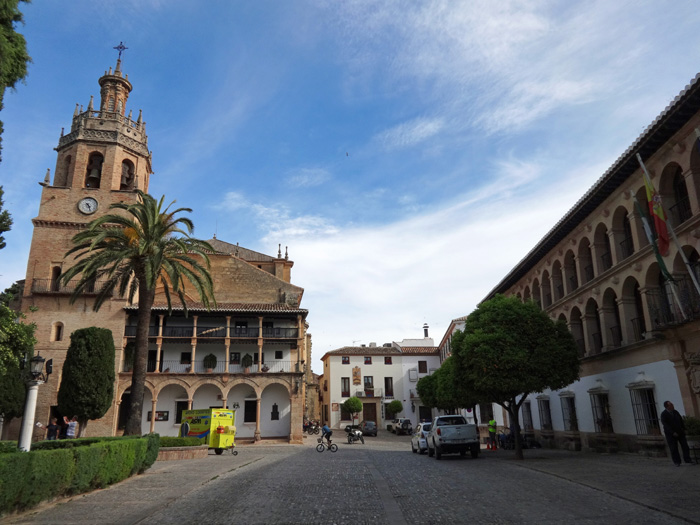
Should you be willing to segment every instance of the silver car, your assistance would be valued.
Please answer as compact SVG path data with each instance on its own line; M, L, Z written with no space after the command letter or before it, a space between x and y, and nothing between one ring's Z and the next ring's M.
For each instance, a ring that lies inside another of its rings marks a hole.
M412 436L411 440L411 444L412 452L414 453L418 452L418 453L422 454L427 451L428 447L426 437L431 428L432 423L428 422L424 422L419 424L416 429Z

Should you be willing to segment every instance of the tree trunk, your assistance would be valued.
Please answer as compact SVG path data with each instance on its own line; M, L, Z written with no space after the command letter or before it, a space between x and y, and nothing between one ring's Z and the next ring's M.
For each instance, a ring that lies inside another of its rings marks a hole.
M142 412L145 388L148 354L148 339L151 311L155 295L155 288L148 290L145 277L137 277L139 285L138 313L134 355L134 363L132 373L131 393L128 418L125 427L124 435L142 435Z
M514 437L515 455L515 459L520 460L524 459L522 447L519 420L518 416L520 407L513 398L509 403L508 410L511 420L511 433Z
M83 437L88 424L89 419L85 419L83 420L79 419L78 422L79 427L78 428L78 435L75 437L79 438Z

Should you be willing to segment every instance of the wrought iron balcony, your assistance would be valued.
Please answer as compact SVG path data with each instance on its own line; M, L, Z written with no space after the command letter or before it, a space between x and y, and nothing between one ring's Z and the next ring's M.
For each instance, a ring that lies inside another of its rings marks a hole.
M217 360L214 366L210 368L205 365L203 359L198 358L194 364L178 359L168 359L162 360L156 373L156 360L149 359L147 365L147 372L152 373L175 374L243 374L247 372L240 363L228 363L224 360ZM292 373L301 371L296 361L274 360L261 364L253 364L248 369L248 373ZM134 365L125 363L121 371L125 373L132 371Z

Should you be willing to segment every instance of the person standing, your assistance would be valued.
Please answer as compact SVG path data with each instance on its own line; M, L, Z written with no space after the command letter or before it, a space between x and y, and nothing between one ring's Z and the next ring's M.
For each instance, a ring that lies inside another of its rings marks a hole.
M52 417L49 424L46 428L46 440L57 440L60 428L57 423L57 417Z
M684 461L688 464L692 464L689 448L686 438L684 421L681 415L674 407L673 403L665 400L664 405L665 409L661 414L660 418L665 436L670 449L673 462L676 466L680 466L681 460L677 445L680 444L683 454Z
M75 439L76 435L77 420L77 416L73 416L70 420L64 415L64 420L67 425L66 436L67 439Z
M488 423L489 440L489 444L486 449L496 450L497 448L496 439L496 435L497 423L495 419L491 419Z

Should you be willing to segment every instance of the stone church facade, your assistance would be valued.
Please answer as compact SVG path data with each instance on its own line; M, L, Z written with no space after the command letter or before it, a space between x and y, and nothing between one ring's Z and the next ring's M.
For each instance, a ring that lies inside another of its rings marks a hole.
M487 298L497 293L535 301L553 318L566 321L577 342L581 366L581 380L560 391L531 395L523 408L521 425L541 442L576 449L614 450L663 454L664 440L658 419L665 400L671 400L681 413L700 417L700 293L692 278L700 281L700 74L679 94L556 225L490 293ZM648 214L646 191L637 153L644 160L678 240L663 259L674 281L667 282L645 233L642 219L634 204L635 197Z
M308 312L300 306L304 290L290 282L293 263L279 248L276 256L270 256L213 238L208 241L216 251L210 254L212 275L217 306L208 311L192 297L188 299L188 317L174 300L172 315L168 315L164 295L157 293L149 334L149 357L142 425L143 432L155 431L163 435L177 435L182 410L192 408L226 407L236 409L237 438L255 440L274 438L300 444L307 382L312 380L310 369L311 338L306 320ZM97 216L108 213L111 203L136 203L138 189L147 193L153 165L141 111L136 118L126 108L132 85L118 63L98 80L101 88L99 106L91 98L86 110L76 106L69 133L60 135L53 181L47 172L34 228L21 306L29 322L37 323L35 352L53 361L54 371L48 382L40 386L36 420L45 422L58 413L56 399L71 332L79 328L95 326L111 329L116 347L114 397L112 406L102 419L89 422L88 435L119 435L126 418L131 379L130 356L135 335L136 305L114 294L97 312L92 310L96 293L90 289L71 304L74 283L63 283L58 278L73 262L63 256L72 247L71 238ZM20 422L15 421L4 430L7 438L17 434ZM248 355L253 363L244 368ZM35 439L42 437L37 429Z

